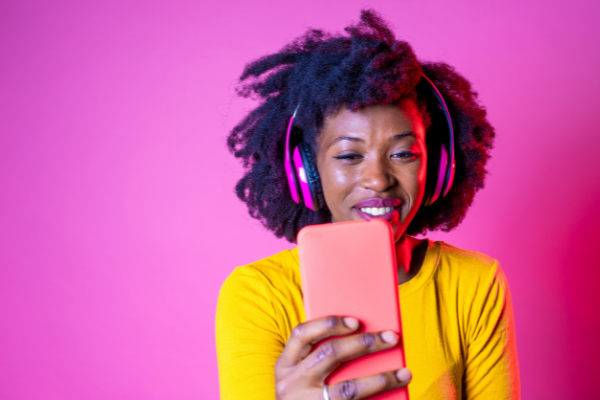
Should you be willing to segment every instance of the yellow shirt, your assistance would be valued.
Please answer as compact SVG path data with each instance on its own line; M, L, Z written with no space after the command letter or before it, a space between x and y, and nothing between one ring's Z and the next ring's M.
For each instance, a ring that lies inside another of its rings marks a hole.
M428 399L520 399L520 387L512 305L507 280L498 262L483 254L460 249L441 242L429 242L422 269L413 279L399 286L399 292L407 367L413 372L413 380L408 386L411 400ZM217 307L216 334L221 394L221 400L275 400L274 365L294 327L305 320L297 249L283 251L251 264L236 268L222 286Z

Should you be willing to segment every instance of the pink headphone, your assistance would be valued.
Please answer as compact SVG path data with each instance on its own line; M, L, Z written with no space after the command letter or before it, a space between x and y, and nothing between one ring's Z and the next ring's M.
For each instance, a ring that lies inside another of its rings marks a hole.
M433 122L427 133L429 142L439 142L439 146L428 146L427 183L423 203L424 207L430 205L440 197L446 196L453 184L455 170L454 133L450 114L442 95L430 79L423 75L419 84L426 88L425 92L427 98L428 108ZM298 205L302 202L313 211L317 211L325 206L320 179L309 147L300 139L292 143L293 122L299 107L299 105L290 119L287 129L285 147L285 170L292 198ZM434 135L440 131L442 134L432 138L428 135Z

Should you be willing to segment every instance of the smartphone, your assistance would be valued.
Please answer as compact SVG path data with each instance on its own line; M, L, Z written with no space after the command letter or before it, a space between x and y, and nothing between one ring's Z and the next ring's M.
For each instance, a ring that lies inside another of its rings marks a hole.
M395 249L392 229L389 223L383 219L375 218L369 221L364 220L307 226L300 231L298 237L298 245L304 305L307 320L333 315L356 317L362 324L358 333L391 330L399 334L399 345L387 350L366 355L344 363L330 375L326 381L328 385L347 380L405 367L405 358L402 334ZM368 398L380 400L409 400L408 388L404 387L381 393Z

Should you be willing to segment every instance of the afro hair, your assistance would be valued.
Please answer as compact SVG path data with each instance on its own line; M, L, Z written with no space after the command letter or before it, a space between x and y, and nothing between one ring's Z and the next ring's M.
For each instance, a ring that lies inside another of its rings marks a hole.
M408 42L396 40L394 34L377 13L372 10L363 10L358 23L345 28L346 34L330 34L320 30L311 29L276 53L265 56L247 65L240 79L238 95L259 100L259 105L234 127L227 140L229 150L244 163L245 173L236 186L237 196L246 203L251 216L259 220L278 237L284 237L294 243L299 230L305 226L330 222L331 214L326 206L316 212L294 202L289 194L284 166L284 153L286 125L300 102L302 111L295 119L294 124L302 129L303 139L315 154L316 139L326 117L342 106L354 110L376 104L390 104L406 98L414 100L421 110L423 100L416 88L423 73L440 89L451 114L454 128L456 167L454 183L447 195L429 206L420 208L408 228L407 233L413 235L435 230L451 231L463 220L476 192L483 188L486 172L485 166L495 137L494 129L487 120L485 110L479 103L470 83L446 63L419 62Z

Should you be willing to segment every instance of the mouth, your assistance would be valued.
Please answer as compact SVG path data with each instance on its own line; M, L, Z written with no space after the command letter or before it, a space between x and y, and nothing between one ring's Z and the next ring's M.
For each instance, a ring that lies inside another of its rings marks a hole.
M379 218L384 219L391 223L394 220L399 219L399 209L402 203L400 199L386 198L373 198L356 203L354 207L361 218L366 220L370 220L374 218Z

